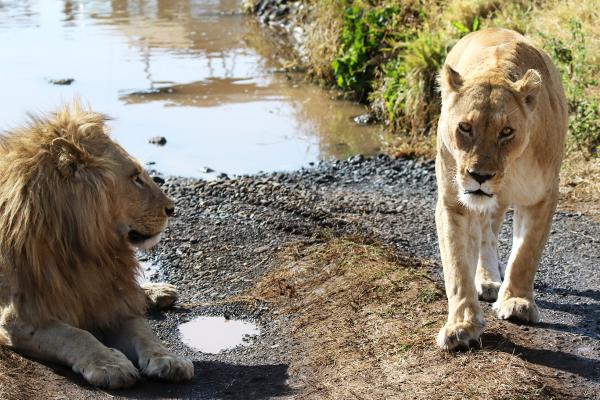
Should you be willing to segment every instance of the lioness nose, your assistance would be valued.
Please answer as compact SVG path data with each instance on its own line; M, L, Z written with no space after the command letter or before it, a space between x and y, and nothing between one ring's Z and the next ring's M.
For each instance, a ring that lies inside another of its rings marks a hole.
M173 207L167 207L166 209L165 207L165 212L168 217L169 215L169 217L173 215L175 211L175 208Z
M480 184L481 184L495 176L495 174L480 174L476 172L472 171L468 171L469 175L474 179Z

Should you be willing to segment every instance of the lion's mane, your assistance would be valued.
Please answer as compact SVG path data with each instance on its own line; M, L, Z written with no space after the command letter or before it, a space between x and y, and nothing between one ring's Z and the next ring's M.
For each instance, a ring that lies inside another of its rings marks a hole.
M116 319L143 314L145 305L143 293L136 280L139 268L134 252L113 226L119 211L119 204L127 199L116 198L116 165L102 155L115 144L106 135L106 116L88 111L78 104L64 109L54 115L45 117L31 117L27 127L0 136L0 266L2 286L9 288L10 294L2 295L18 317L36 326L55 318L77 327L102 329L111 326ZM76 156L65 149L64 143L76 150ZM56 145L56 138L61 138L62 147Z

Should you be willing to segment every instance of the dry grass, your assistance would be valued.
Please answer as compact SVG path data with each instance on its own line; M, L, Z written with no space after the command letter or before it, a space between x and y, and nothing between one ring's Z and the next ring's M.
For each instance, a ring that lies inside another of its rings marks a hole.
M582 157L581 153L570 152L563 162L561 173L561 183L559 209L574 211L584 212L600 223L600 158L594 158L587 160Z
M334 79L333 72L331 65L332 61L337 55L342 27L343 16L343 6L335 6L338 0L328 0L315 3L310 16L311 21L306 28L306 40L305 49L311 74L318 80L331 83Z
M482 350L451 354L436 350L433 339L445 318L446 305L442 291L432 279L424 263L413 258L395 255L390 248L359 238L329 239L313 245L295 244L281 254L281 267L270 274L254 289L251 295L274 304L291 316L293 340L297 348L290 370L293 381L304 389L298 398L311 399L493 399L550 398L554 396L540 375L525 361L505 350L499 351L492 345L486 345ZM499 325L487 330L501 338L505 336Z
M39 389L35 383L37 381L34 364L8 349L4 347L0 347L0 398L4 399L19 400L25 400L33 398L37 398L38 391Z

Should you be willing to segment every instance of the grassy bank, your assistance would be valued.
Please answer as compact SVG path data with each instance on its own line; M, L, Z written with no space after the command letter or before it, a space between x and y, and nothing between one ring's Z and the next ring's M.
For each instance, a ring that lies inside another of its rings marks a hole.
M303 47L308 71L313 78L325 85L335 86L349 98L368 103L394 139L385 145L388 153L432 157L440 99L436 86L436 76L448 52L461 37L474 30L497 26L513 29L529 36L552 57L562 74L570 108L568 152L563 173L563 195L575 202L600 200L600 163L599 159L600 133L600 32L600 0L566 1L562 0L534 1L460 0L456 1L420 0L299 0L306 10L297 21L304 28L306 41Z
M280 252L278 266L249 294L276 307L281 314L289 316L296 356L290 366L290 374L304 390L296 398L303 399L434 399L519 399L566 398L559 392L560 382L550 376L555 372L524 360L522 350L530 347L525 336L514 326L503 324L488 315L489 325L481 351L450 354L437 350L432 341L444 320L446 309L442 291L431 277L425 261L396 254L393 249L364 238L325 238L317 243L296 243Z

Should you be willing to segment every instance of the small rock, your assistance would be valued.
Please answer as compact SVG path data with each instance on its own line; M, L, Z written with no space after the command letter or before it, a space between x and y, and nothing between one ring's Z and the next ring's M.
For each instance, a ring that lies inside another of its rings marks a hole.
M200 172L203 173L210 173L214 172L214 169L213 169L209 167L204 167L200 169Z
M365 125L372 124L376 122L376 119L374 115L370 113L366 113L366 114L359 115L354 117L353 119L355 123L361 125Z
M67 78L63 79L50 79L49 82L55 85L71 85L74 81L74 79L72 78Z
M157 137L153 137L148 140L149 143L161 146L164 146L167 142L166 138L162 136L155 136Z
M165 181L162 177L158 176L153 176L152 179L154 182L160 185L164 184L165 182Z

